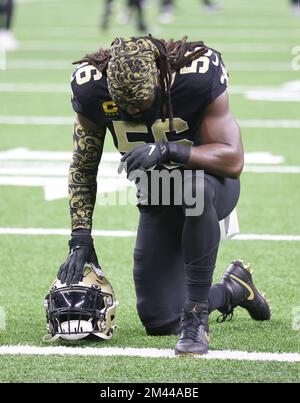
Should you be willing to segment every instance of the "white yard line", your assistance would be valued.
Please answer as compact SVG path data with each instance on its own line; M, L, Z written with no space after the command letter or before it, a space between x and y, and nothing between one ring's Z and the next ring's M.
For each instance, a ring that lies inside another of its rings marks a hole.
M173 350L169 349L141 348L133 348L129 347L125 348L113 347L98 348L92 347L81 348L77 347L42 347L23 345L9 346L0 346L0 355L9 355L16 356L23 355L54 356L52 355L67 356L110 357L115 356L150 358L176 358ZM208 355L196 357L199 359L214 360L227 360L250 361L259 362L257 361L268 362L296 363L300 362L300 354L296 353L264 353L254 352L232 351L211 351Z
M68 60L36 59L37 60L29 59L16 59L12 60L8 60L6 64L7 66L7 70L64 70L70 70L70 71L74 70L74 66L72 66L72 60Z
M46 151L32 150L21 147L4 151L0 151L0 161L37 161L41 162L50 161L63 161L69 163L72 157L72 152L68 151ZM114 162L119 163L120 159L120 152L104 152L102 155L101 161L110 162ZM275 162L271 163L281 163L285 161L280 159L280 156L274 156L268 153L263 153L263 157L264 159L268 158L271 162L275 157ZM258 163L259 163L257 159L261 153L255 153L253 156L253 153L246 153L246 157L251 158Z
M34 83L0 83L0 92L15 93L70 93L71 89L70 85L66 84L60 84L42 83L38 84ZM257 89L254 87L249 89L254 91Z
M287 174L300 174L300 166L269 166L249 165L245 165L243 172L246 173L258 173Z
M280 71L284 72L288 71L292 72L292 68L291 63L279 62L232 62L228 61L226 64L227 67L229 72L231 71L244 72L254 72L252 71L259 72Z
M0 235L16 235L39 236L70 236L70 229L32 228L18 228L0 227ZM257 241L273 241L296 242L300 242L300 235L260 234L241 234L235 236L232 240L242 241L246 241L250 240ZM130 237L136 237L136 231L120 230L93 230L93 237L121 237L125 238Z
M253 240L254 241L272 241L295 242L299 242L300 240L300 235L283 235L263 234L239 234L234 237L233 240L244 241L249 241Z
M45 40L41 41L20 41L18 50L23 51L53 51L72 52L76 51L81 52L86 52L90 50L96 50L102 47L106 47L108 43L104 43L93 41L72 41L68 42L58 41L50 41ZM279 45L279 49L286 47L284 44ZM276 47L273 47L274 52Z
M271 54L278 53L286 53L290 54L291 50L289 45L285 43L278 43L278 45L270 42L268 43L259 41L259 43L247 42L240 43L240 42L233 43L227 42L221 43L215 42L207 44L220 52L235 53L239 54L244 53L273 53ZM224 53L224 57L226 60L226 56Z
M49 83L0 83L0 92L15 93L71 93L71 88L69 84ZM273 85L271 86L230 86L228 89L229 93L233 95L243 95L249 92L256 92L263 91L268 92L278 90L278 87Z
M72 52L77 51L86 52L89 50L95 50L108 44L97 42L83 42L77 41L69 42L37 41L21 41L19 49L21 51L53 51ZM240 54L241 53L286 53L291 54L291 48L285 43L275 43L259 42L260 43L251 42L224 43L217 42L207 44L220 51Z
M72 125L74 122L74 118L66 116L28 116L0 115L0 124L15 125ZM270 129L283 128L300 129L300 120L285 120L275 119L271 120L255 119L251 119L245 120L241 119L239 122L240 126L244 128L263 128Z
M63 183L67 184L67 179L69 164L64 162L63 164L57 163L55 167L52 163L47 164L43 162L30 165L27 168L22 161L22 163L9 164L2 162L0 157L0 185L31 186L43 186L47 182L52 180L54 186L57 178L62 179ZM288 174L300 174L300 166L286 166L264 165L245 165L243 173ZM116 175L117 167L111 166L104 170L103 163L106 158L102 158L102 163L101 174L99 174L99 178L124 179Z
M74 117L60 116L0 116L0 124L25 125L72 125L74 122Z
M11 60L7 59L7 69L10 70L70 70L70 71L74 70L74 66L72 66L72 59L68 60L38 59L17 59ZM236 71L251 72L255 71L259 72L278 71L292 71L291 63L279 62L233 62L227 61L227 66L229 71Z
M277 119L271 120L265 119L267 120L250 119L252 120L240 120L238 121L241 127L248 128L267 128L271 129L282 128L286 128L299 129L300 127L300 120L281 120Z
M35 187L52 185L54 187L60 184L65 188L67 197L67 177L69 164L63 164L53 167L53 164L46 165L42 163L34 166L25 167L21 165L13 167L12 165L2 167L3 163L0 162L0 185L4 186ZM293 174L300 175L300 166L281 166L267 165L263 166L257 165L245 165L243 173L274 174L284 174L289 175ZM121 184L125 178L117 176L114 171L114 167L108 166L106 170L102 166L101 174L97 179L106 178L111 180L115 180ZM125 179L125 184L127 183Z
M266 27L262 28L258 27L250 27L253 29L245 29L242 27L232 28L200 27L195 21L191 21L189 27L189 34L192 36L195 32L201 37L204 33L208 43L213 38L221 39L220 38L244 39L246 40L261 39L262 41L271 40L294 39L300 37L300 32L299 28L289 27L280 30L273 27ZM95 41L95 37L98 33L97 27L80 25L78 26L68 26L64 27L60 26L39 26L27 28L19 28L17 33L21 36L31 34L35 31L36 35L45 38L55 38L82 39L83 35L85 39ZM172 25L172 31L176 33L178 31L182 32L182 26ZM160 32L163 29L159 28Z
M294 40L299 37L300 37L300 33L299 29L291 28L287 28L283 30L279 29L267 28L255 28L251 29L235 28L217 28L197 27L192 23L188 29L190 35L197 34L199 38L205 36L206 40L205 42L208 43L212 42L215 37L218 41L221 38L239 39L251 40L256 39L264 41L268 40L272 41L285 39L289 39ZM172 27L172 32L177 36L176 32L178 31L182 32L182 27L174 24Z

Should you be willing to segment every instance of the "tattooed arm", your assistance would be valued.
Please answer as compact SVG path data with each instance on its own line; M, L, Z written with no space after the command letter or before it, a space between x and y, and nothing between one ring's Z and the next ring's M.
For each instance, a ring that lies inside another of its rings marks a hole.
M98 168L101 158L103 150L105 134L105 129L97 126L89 120L80 115L78 115L74 125L73 146L73 157L69 172L69 202L72 227L72 231L79 229L85 229L90 231L92 228L92 218L96 199L97 189L97 178Z

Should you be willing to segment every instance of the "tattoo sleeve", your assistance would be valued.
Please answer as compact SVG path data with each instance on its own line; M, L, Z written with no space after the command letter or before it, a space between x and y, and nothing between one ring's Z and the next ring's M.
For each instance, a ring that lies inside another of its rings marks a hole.
M73 146L73 156L69 172L68 189L69 187L69 202L71 218L72 230L82 228L92 230L92 218L96 200L97 190L97 179L98 167L102 156L105 134L105 130L101 131L88 130L81 126L76 120L74 125Z

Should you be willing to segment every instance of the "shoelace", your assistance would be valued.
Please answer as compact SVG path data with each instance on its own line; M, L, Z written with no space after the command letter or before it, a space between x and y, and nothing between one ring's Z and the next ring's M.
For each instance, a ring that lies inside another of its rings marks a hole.
M201 319L195 312L188 312L182 321L181 326L181 327L185 329L182 330L182 337L185 338L191 338L195 340L197 340L199 328L200 324L201 325L205 326Z
M234 315L233 311L232 310L231 312L220 315L217 319L217 323L220 324L226 322L226 321L229 322L231 321Z

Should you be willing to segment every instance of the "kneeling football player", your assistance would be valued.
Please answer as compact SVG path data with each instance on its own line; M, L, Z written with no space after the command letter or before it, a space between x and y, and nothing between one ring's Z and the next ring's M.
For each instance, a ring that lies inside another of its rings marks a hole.
M139 202L140 218L134 255L134 276L138 313L148 335L161 335L178 334L179 338L175 348L175 354L204 354L208 353L209 337L208 315L217 308L223 315L223 319L231 317L234 309L239 306L246 309L254 320L270 320L270 310L267 302L253 283L250 267L241 261L234 261L227 270L220 283L211 286L220 240L220 229L219 222L231 213L237 204L240 191L239 177L243 168L243 149L239 127L229 107L227 88L228 76L220 53L207 47L203 42L188 42L186 37L178 41L165 41L147 37L116 38L110 47L84 57L72 77L72 104L77 116L74 129L74 149L69 178L70 209L72 222L72 237L70 243L70 255L58 274L59 281L70 285L82 281L84 262L91 262L98 266L91 234L93 213L96 197L98 168L101 158L106 130L111 133L116 147L123 156L120 171L125 167L129 178L137 171L141 171L151 178L151 172L176 170L183 174L188 171L192 174L192 190L199 179L203 181L203 211L197 215L187 215L188 207L183 200L181 205L159 203L155 205Z

